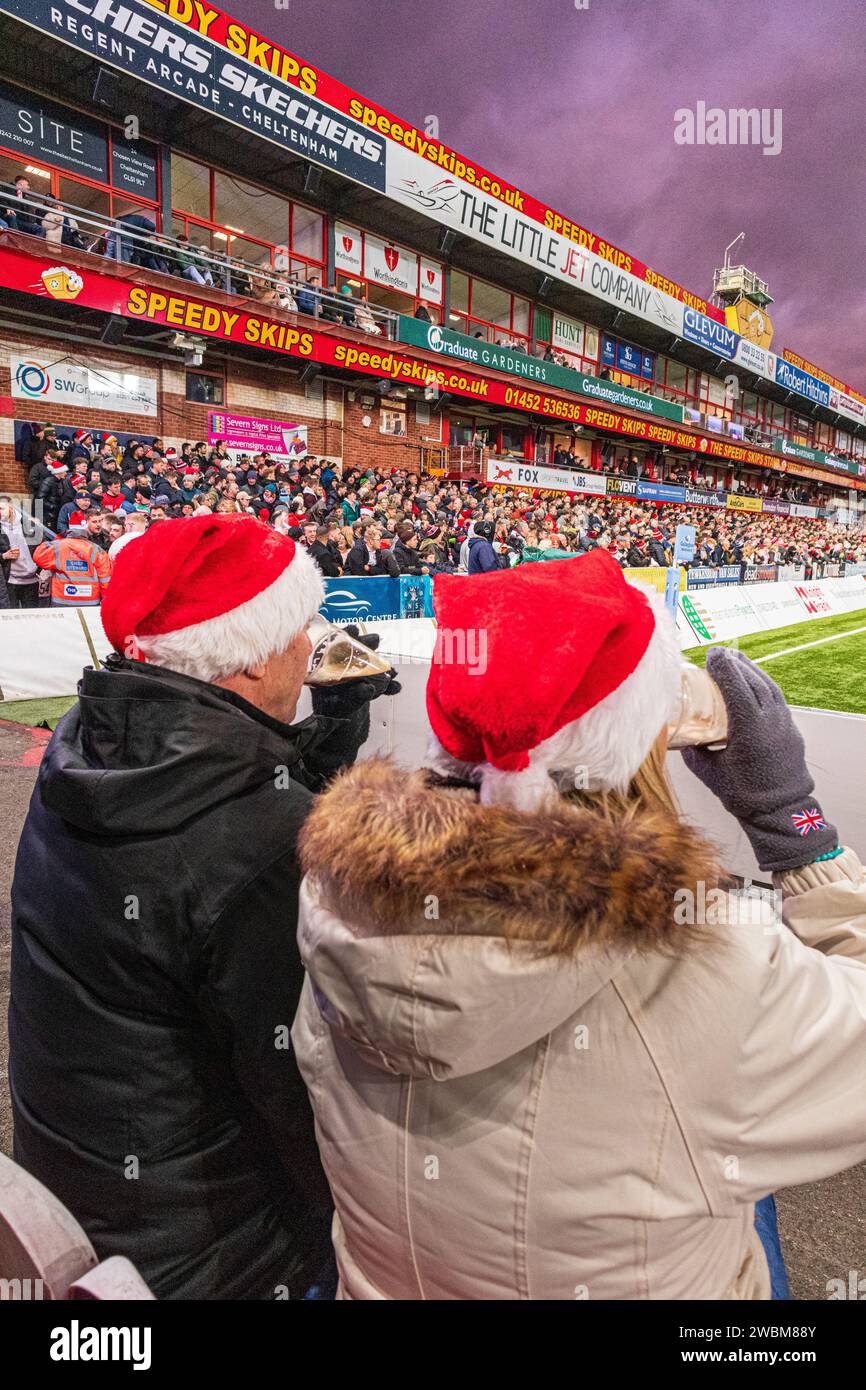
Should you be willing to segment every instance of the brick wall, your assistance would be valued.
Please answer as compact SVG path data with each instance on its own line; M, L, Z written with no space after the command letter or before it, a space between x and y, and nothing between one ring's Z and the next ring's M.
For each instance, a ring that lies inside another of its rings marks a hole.
M37 421L105 431L157 435L174 446L207 438L208 405L186 401L186 370L182 364L111 349L44 338L34 331L15 338L0 334L0 398L4 412L0 417L0 491L22 492L26 484L23 467L14 458L14 421ZM381 431L383 416L390 403L362 389L330 381L313 383L307 391L298 381L298 371L279 364L239 360L208 353L201 371L216 371L225 377L225 409L307 425L310 452L337 461L388 468L418 469L424 448L447 436L447 418L431 410L429 423L418 424L415 401L407 401L401 415L406 433L398 437ZM80 366L134 372L157 385L157 413L155 417L138 413L83 409L70 402L12 397L10 355L14 353L48 363L64 358Z

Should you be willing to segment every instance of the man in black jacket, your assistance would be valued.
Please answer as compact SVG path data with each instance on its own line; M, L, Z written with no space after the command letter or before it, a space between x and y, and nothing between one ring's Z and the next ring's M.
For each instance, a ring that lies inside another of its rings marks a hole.
M339 553L329 540L329 528L325 525L317 526L309 524L304 526L304 542L310 556L314 560L324 577L338 578L343 573Z
M344 568L345 575L355 577L367 576L384 577L399 577L400 572L399 567L392 551L382 547L381 531L376 525L368 524L363 529L354 542L347 555Z
M38 485L35 496L37 505L41 505L40 518L44 525L52 530L57 530L60 512L65 504L74 500L75 493L68 481L68 467L60 460L48 461L46 475Z
M429 572L427 568L421 561L417 550L419 538L411 522L402 522L397 526L395 543L392 552L401 574L422 575Z
M307 1098L288 1040L303 975L295 941L299 875L295 843L315 791L357 752L369 729L369 700L396 687L387 675L314 694L314 717L292 725L311 646L305 629L321 603L322 581L305 551L249 517L210 516L154 527L120 554L102 610L103 626L117 653L103 669L84 672L77 704L61 721L45 753L20 843L14 877L9 1071L15 1124L15 1158L58 1196L84 1226L100 1257L125 1253L160 1298L270 1299L301 1296L329 1256L329 1200L319 1164Z

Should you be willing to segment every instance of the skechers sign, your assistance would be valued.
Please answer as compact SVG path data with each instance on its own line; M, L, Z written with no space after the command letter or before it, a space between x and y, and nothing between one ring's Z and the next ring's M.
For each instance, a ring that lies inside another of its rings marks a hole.
M698 311L687 307L684 312L683 327L683 338L727 359L733 359L739 340L739 335L724 325L715 321Z
M197 32L195 41L169 18L164 23L147 0L0 0L0 10L88 55L308 159L378 191L385 189L385 142L380 136L279 79L269 80L263 70L241 57L228 58L225 49Z

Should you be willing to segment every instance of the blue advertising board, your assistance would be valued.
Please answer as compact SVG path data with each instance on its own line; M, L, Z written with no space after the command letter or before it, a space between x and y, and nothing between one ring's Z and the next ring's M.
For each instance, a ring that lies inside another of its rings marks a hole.
M696 535L695 527L691 525L679 524L676 528L675 536L674 559L675 564L689 563L695 557Z
M325 580L325 600L319 611L320 615L333 625L342 625L412 617L433 617L432 582L429 576L400 576L399 578L381 577L351 577L329 578Z
M638 481L634 495L641 500L675 503L683 503L685 499L685 488L679 485L650 482Z
M652 381L654 377L655 355L634 345L614 338L607 334L603 334L601 340L601 365Z
M776 357L775 382L802 395L817 404L829 406L830 398L830 387L781 357Z
M724 325L694 309L686 307L684 314L683 338L728 359L733 359L739 340L739 335Z

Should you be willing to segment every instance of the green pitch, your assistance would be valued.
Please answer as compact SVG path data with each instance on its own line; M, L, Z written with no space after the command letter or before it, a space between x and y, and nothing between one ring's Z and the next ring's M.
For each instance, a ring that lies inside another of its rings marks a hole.
M866 608L852 613L804 622L714 645L736 646L753 660L759 660L762 667L781 687L789 704L866 714ZM684 655L696 665L704 666L710 645L685 651Z

